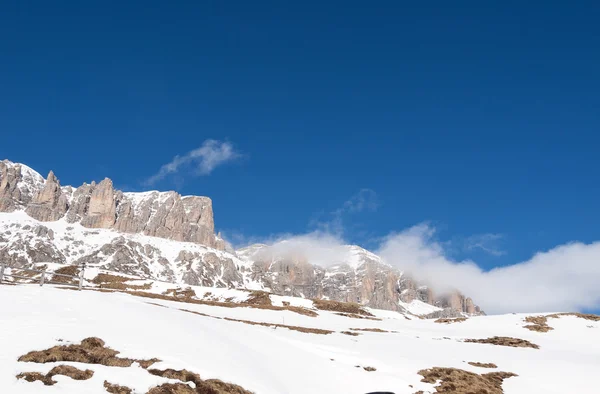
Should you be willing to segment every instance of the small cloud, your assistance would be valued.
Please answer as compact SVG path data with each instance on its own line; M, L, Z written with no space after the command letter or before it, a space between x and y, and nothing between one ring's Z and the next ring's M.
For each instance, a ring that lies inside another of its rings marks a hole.
M349 213L358 213L364 211L376 211L380 204L379 203L376 192L368 188L364 188L354 195L348 200L344 202L343 206L334 212L338 214Z
M342 204L342 206L326 215L327 219L323 220L315 219L311 220L310 225L315 226L322 232L333 234L340 237L344 234L344 217L350 214L354 214L366 211L373 212L377 210L380 205L377 196L376 192L365 187L355 194L349 199ZM323 216L322 213L317 216Z
M464 247L466 250L471 251L478 249L490 254L494 256L499 256L504 255L507 253L498 247L498 242L503 238L502 234L489 233L485 234L480 234L471 236L467 238L464 243Z
M178 173L183 167L191 165L194 167L196 176L205 176L210 174L217 167L240 157L240 153L236 152L232 144L228 142L223 142L216 140L208 139L199 147L189 152L182 156L177 155L169 163L162 165L158 172L144 181L144 185L150 186L155 184L169 175Z

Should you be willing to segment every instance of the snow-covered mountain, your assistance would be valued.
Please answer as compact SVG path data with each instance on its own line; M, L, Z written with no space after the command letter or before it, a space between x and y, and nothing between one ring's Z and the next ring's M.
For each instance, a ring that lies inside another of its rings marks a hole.
M375 308L404 311L413 303L429 304L432 308L421 308L422 314L431 313L435 316L450 316L463 313L476 314L481 312L471 299L457 292L439 295L383 261L377 255L357 246L346 246L325 264L317 265L301 252L281 253L269 246L256 244L234 252L215 232L212 202L209 197L181 196L175 192L124 193L114 189L110 179L77 187L62 186L52 171L46 179L32 169L24 165L5 160L0 162L0 261L16 268L42 263L81 264L165 282L212 287L263 289L281 295L355 302Z

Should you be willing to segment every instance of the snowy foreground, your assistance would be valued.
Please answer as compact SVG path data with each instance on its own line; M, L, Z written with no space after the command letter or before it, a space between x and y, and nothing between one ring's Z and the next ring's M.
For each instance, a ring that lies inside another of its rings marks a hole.
M20 356L32 350L43 350L59 344L76 343L87 337L100 337L111 348L121 351L121 356L139 359L159 358L163 360L152 368L186 369L200 374L203 379L216 378L239 385L258 394L286 394L331 393L360 394L376 391L390 391L397 394L418 392L435 393L434 385L420 382L419 370L434 367L454 367L480 374L497 371L512 372L520 376L504 380L503 391L508 394L555 393L597 393L597 374L600 369L600 323L571 316L548 319L548 324L555 329L544 334L523 329L525 315L510 315L473 317L462 323L441 324L389 311L368 310L381 321L351 318L317 309L318 317L305 316L294 312L191 304L133 296L128 294L64 290L49 286L25 285L13 286L1 285L0 335L2 339L0 355L0 393L106 393L103 384L105 380L132 388L135 393L146 393L148 389L171 380L151 375L136 364L128 368L72 363L37 364L18 362ZM92 379L79 381L63 376L53 377L58 383L52 386L18 380L14 377L21 372L47 372L56 364L66 364L95 371ZM540 349L507 347L461 342L468 338L485 338L503 336L525 339L539 345ZM334 332L326 335L301 332L213 318L225 317L234 319L329 330ZM362 332L357 336L342 334L353 328L378 328L387 332ZM496 363L498 369L485 369L472 366L466 362ZM189 313L180 309L200 312L209 316ZM377 368L371 372L355 366ZM306 304L306 300L297 300L298 305Z

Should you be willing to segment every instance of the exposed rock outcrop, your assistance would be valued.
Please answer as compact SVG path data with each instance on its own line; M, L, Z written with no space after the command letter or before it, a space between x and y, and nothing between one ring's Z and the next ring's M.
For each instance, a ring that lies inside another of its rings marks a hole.
M46 180L28 167L5 160L0 163L0 212L10 212L22 209L34 219L45 222L54 221L64 218L69 223L80 223L83 227L111 229L127 233L142 233L146 235L186 242L193 242L221 250L226 248L225 242L215 234L212 201L207 197L190 196L184 197L175 192L161 192L125 193L115 189L111 180L107 178L99 183L84 184L74 190L69 186L61 188L60 182L51 170Z
M35 193L43 186L44 180L39 174L27 166L20 164L11 162L3 159L0 163L0 212L12 212L18 209L21 209L30 203Z
M409 304L416 300L441 308L437 313L443 317L457 316L462 313L479 314L480 310L471 300L456 292L446 295L435 296L431 289L383 262L379 257L357 246L348 246L348 255L339 257L344 263L325 268L312 265L302 255L296 254L274 257L269 253L267 245L253 245L239 253L240 257L253 261L251 278L277 294L313 298L325 298L338 301L353 302L378 309L403 310L401 302Z
M27 206L26 213L37 220L45 222L58 220L64 216L68 209L68 202L67 198L62 192L60 185L60 183L51 170L43 187L43 188L36 193L32 201Z

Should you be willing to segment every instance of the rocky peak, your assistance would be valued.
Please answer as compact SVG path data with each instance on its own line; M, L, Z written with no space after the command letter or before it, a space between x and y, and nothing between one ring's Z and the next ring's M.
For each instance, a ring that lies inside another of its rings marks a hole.
M23 210L34 219L45 222L58 220L63 218L70 223L79 222L83 227L111 229L128 233L137 233L180 241L192 242L223 250L226 246L224 241L215 235L212 202L209 197L191 196L183 197L174 191L162 192L124 193L114 188L112 180L107 178L98 183L84 184L74 190L70 186L62 187L54 172L50 171L45 181L39 174L26 166L6 161L0 162L0 212L11 212L15 210Z
M35 193L43 187L44 183L43 177L38 173L27 166L22 164L12 162L8 160L2 160L0 163L0 212L11 212L18 209L21 209L31 201Z
M67 197L62 192L59 180L55 177L54 173L50 171L43 188L36 193L32 201L27 205L26 212L28 215L40 221L44 222L57 220L63 217L67 211L68 207Z

